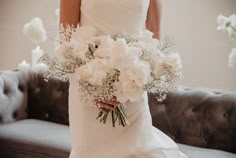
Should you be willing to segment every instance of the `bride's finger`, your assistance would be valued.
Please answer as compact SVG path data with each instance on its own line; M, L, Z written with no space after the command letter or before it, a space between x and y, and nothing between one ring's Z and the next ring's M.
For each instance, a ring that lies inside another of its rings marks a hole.
M120 104L120 102L116 101L104 101L106 102L102 102L104 103L116 106L119 106Z
M98 102L97 105L99 107L103 107L110 110L114 110L114 106L113 108L111 104L110 105L106 103L100 102Z

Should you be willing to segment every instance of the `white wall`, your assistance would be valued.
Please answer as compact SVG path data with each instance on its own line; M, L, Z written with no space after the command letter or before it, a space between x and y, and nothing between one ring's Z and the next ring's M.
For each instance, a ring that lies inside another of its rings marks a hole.
M225 34L216 30L217 25L216 20L217 16L221 13L228 16L235 12L236 15L236 0L163 0L162 32L163 34L167 33L175 38L177 49L181 55L184 68L183 72L184 74L184 80L180 83L187 85L201 87L205 87L232 90L236 90L236 74L227 67L228 55L231 52L232 46L230 42Z
M228 55L232 48L226 34L217 31L216 17L221 13L227 15L229 15L236 12L236 0L162 0L162 33L170 35L174 37L176 42L176 47L181 55L184 68L184 79L180 84L199 87L205 87L229 90L236 90L236 74L227 67ZM23 36L22 31L23 26L27 21L33 17L38 16L45 22L45 26L47 31L51 37L55 37L57 30L57 26L54 11L59 5L59 0L0 0L0 55L0 69L11 69L16 67L18 63L24 59L30 62L30 56L31 50L37 46L31 43L27 38ZM48 52L53 51L53 42L50 41L41 45L44 50Z
M26 23L34 17L38 16L44 21L44 25L49 35L54 38L57 32L57 28L58 26L56 22L55 9L59 7L59 0L0 0L0 55L1 53L0 60L0 69L11 69L16 67L22 60L26 60L27 62L31 62L31 50L36 48L36 44L34 44L23 35L23 27L25 23ZM40 44L44 50L48 52L53 50L53 41L47 41L46 43Z

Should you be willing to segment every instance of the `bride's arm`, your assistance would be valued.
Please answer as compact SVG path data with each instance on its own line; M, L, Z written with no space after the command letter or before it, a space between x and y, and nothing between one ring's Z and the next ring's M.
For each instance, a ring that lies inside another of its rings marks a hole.
M61 24L65 27L66 25L70 25L71 26L76 27L79 21L80 17L80 8L81 0L60 0L60 24Z
M154 33L153 37L159 39L160 35L160 29L161 13L161 9L160 0L150 0L150 4L149 5L147 17L146 24L146 28L150 31Z

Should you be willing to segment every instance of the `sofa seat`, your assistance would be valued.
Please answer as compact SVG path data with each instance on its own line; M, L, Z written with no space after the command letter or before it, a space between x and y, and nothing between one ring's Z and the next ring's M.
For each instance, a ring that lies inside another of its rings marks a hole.
M20 157L29 158L62 158L69 157L69 153L71 148L71 144L70 139L69 130L68 126L50 122L46 121L42 121L34 119L25 119L27 120L18 121L10 124L0 125L0 148L5 150L0 150L0 158L9 158L13 157L16 158ZM191 158L236 158L236 154L231 153L218 150L209 149L190 146L188 145L178 144L181 151L187 155ZM1 145L4 144L4 146Z
M33 119L25 119L27 120L18 121L13 123L2 125L0 127L0 149L1 147L0 156L2 158L12 158L12 157L16 158L20 157L29 158L62 158L69 157L69 153L71 148L69 130L68 126L50 122Z
M219 150L209 149L205 148L201 148L188 145L180 144L178 144L180 150L184 153L190 157L188 158L236 158L236 154L231 153Z

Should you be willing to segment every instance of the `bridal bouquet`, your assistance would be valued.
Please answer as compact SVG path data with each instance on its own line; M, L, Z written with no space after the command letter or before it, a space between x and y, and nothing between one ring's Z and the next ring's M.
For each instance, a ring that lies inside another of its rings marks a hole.
M229 38L231 39L234 44L235 42L235 49L234 47L229 55L229 67L231 67L235 69L236 67L236 15L234 14L230 15L232 16L226 17L222 15L219 15L217 19L218 25L219 25L217 29L220 30L221 30L228 33Z
M156 39L152 38L152 33L146 30L134 35L125 34L105 35L98 35L97 30L93 27L85 26L74 28L69 26L65 28L61 26L60 31L60 36L56 50L56 56L52 57L50 54L44 54L39 61L48 65L48 71L45 75L46 78L53 76L65 81L68 79L66 74L75 74L81 101L86 103L90 103L96 107L101 108L96 105L97 101L106 101L112 99L114 96L120 103L120 105L115 107L115 110L104 109L98 113L97 119L101 122L105 123L109 115L111 115L113 127L115 126L117 121L123 126L129 125L125 110L127 102L134 102L139 100L145 92L155 93L159 94L157 98L160 101L164 100L168 91L175 89L177 80L181 78L181 70L182 66L179 54L175 51L173 41L172 39L167 37L160 41Z

